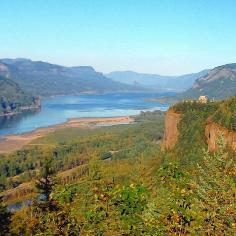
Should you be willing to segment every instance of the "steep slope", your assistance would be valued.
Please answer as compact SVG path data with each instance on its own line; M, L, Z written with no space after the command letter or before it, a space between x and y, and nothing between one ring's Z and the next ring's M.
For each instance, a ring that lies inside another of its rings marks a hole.
M209 151L216 151L218 148L218 142L221 135L224 137L224 142L234 150L236 150L236 131L232 131L217 123L213 122L210 121L206 126L205 131L205 135L207 140L208 148Z
M34 94L45 95L75 94L82 92L95 92L118 91L123 91L134 90L138 89L137 87L126 85L112 80L107 78L101 73L96 72L93 68L88 66L68 67L61 66L48 63L40 61L33 61L26 59L2 59L0 62L0 74L5 76L11 78L21 86L21 88Z
M4 77L0 76L0 115L11 114L13 113L40 107L40 102L38 98L34 97L33 97L27 93L26 93L13 81Z
M211 151L215 151L217 149L219 140L222 135L227 146L236 151L236 97L232 97L228 99L218 102L209 102L205 104L197 102L189 102L189 101L178 103L173 106L167 111L165 119L165 133L162 145L162 150L175 150L184 157L188 158L192 156L194 157L199 150L199 147L203 147L207 148Z
M217 67L212 70L206 75L196 80L196 81L190 89L185 92L184 92L178 97L181 98L186 99L197 98L201 95L205 95L209 97L211 99L213 98L218 99L223 99L227 97L232 96L236 94L236 63L232 64L229 64Z
M154 74L147 74L139 73L131 71L118 71L107 74L107 78L108 77L116 81L132 85L139 85L150 89L161 90L167 90L182 91L191 88L195 80L207 74L209 70L204 70L198 73L188 74L180 76L165 76Z
M164 150L169 150L173 149L178 139L179 134L178 125L181 119L181 114L178 113L173 111L174 110L170 109L166 112L165 119L165 129L164 136L163 140L161 144L161 149Z

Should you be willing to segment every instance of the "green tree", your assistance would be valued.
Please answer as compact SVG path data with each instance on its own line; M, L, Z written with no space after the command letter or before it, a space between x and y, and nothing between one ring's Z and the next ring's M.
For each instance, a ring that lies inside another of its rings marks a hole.
M235 234L236 230L236 188L235 179L236 169L235 158L235 154L231 158L224 148L223 142L222 138L219 143L219 150L217 153L211 154L207 152L205 153L204 160L203 164L199 165L197 171L197 179L194 184L195 184L195 205L198 206L198 210L199 214L197 215L196 220L199 226L198 230L200 234L206 233L209 235L231 235Z
M142 216L143 211L146 209L148 201L149 194L147 188L142 185L138 185L136 186L132 184L130 186L126 186L122 188L116 189L114 191L112 201L111 199L112 204L118 212L119 217L121 222L121 231L124 233L121 235L142 235L142 231L144 234L144 222L141 216Z
M56 207L55 202L51 197L51 194L56 183L55 178L55 172L53 168L52 167L52 159L50 159L46 158L43 164L40 175L37 181L36 182L36 187L38 191L41 195L39 197L40 201L38 205L43 208L47 208L50 210L51 210Z
M11 214L7 209L7 208L3 203L3 198L1 195L0 200L0 236L5 235L7 235L9 232L11 220Z

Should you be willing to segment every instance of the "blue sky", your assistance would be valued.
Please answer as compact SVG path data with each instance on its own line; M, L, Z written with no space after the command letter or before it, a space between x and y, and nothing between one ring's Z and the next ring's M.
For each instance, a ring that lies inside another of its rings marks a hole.
M236 0L231 0L1 0L0 7L0 58L10 58L23 57L30 58L34 60L42 60L65 65L92 65L97 71L107 72L118 70L132 70L140 72L174 75L193 72L227 63L236 62Z

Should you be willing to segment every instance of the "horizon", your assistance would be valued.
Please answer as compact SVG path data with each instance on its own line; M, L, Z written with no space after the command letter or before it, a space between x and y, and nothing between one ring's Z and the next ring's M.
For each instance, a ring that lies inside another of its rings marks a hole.
M0 58L0 62L2 60L28 60L34 62L41 62L49 64L54 65L71 68L74 67L91 67L97 72L104 74L105 76L111 73L120 72L125 72L130 73L128 72L140 74L155 75L170 77L177 77L185 75L198 73L207 70L211 70L215 68L208 68L202 69L198 71L188 73L180 74L171 75L161 74L157 72L158 73L151 73L139 71L128 70L124 70L105 72L97 70L93 65L67 65L52 63L48 61L38 60L33 60L30 58L16 57L18 58L10 58L4 57L6 58ZM228 63L224 65L233 64L235 63ZM220 64L219 66L221 66Z
M1 2L1 8L2 19L0 24L2 33L0 43L5 46L0 53L0 58L29 58L35 61L44 61L65 66L92 66L96 71L100 71L105 74L115 71L133 71L141 73L156 74L170 76L175 76L197 72L207 69L211 69L218 66L235 62L236 50L234 46L236 34L232 29L236 24L235 14L236 2L232 0L227 0L223 2L183 0L178 2L172 1L158 2L151 0L147 3L142 1L124 0L117 2L106 0L96 1L78 1L70 0L65 3L61 0L49 0L46 5L42 1L23 2L19 0L11 0Z

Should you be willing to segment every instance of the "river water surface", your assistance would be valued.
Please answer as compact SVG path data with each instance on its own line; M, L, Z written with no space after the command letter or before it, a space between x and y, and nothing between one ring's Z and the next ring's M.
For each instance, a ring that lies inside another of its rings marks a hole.
M160 104L156 102L149 101L148 99L163 96L171 95L172 94L144 93L108 93L99 95L93 94L84 94L76 96L58 96L42 100L42 106L40 110L36 111L25 112L21 114L13 115L15 116L0 117L0 138L8 134L18 134L31 131L37 128L49 126L65 122L68 118L95 117L110 117L132 115L136 115L140 113L140 111L167 110L168 108L168 104Z

